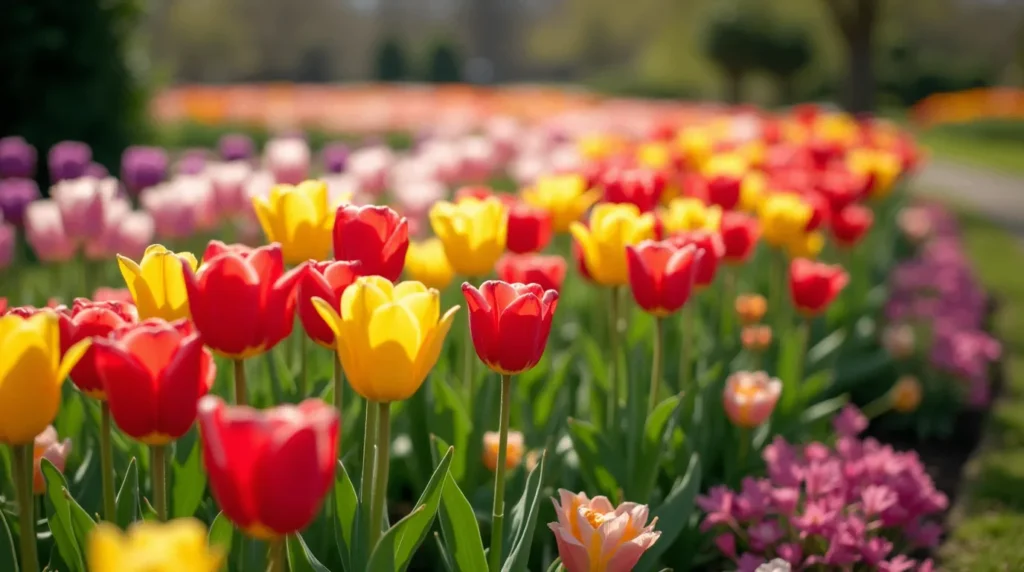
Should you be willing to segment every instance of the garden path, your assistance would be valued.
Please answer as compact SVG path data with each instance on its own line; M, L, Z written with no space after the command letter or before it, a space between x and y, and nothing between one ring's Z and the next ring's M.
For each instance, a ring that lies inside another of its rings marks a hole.
M938 198L945 198L972 208L1008 230L1016 236L1020 244L1024 247L1024 177L964 165L932 158L915 178L915 191Z

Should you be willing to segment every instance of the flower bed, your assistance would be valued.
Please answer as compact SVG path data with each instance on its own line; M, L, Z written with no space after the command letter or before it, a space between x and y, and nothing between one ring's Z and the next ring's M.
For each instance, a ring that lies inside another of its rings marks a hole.
M750 110L721 111L682 126L671 115L638 128L606 115L558 116L531 126L505 118L422 141L412 149L325 147L322 178L313 180L312 151L299 136L273 140L258 166L244 137L224 139L217 162L192 151L175 160L160 148L127 150L119 180L88 177L88 148L65 143L48 153L49 171L57 180L44 201L31 181L35 152L21 139L0 142L0 200L11 239L0 245L5 272L0 365L0 440L8 472L4 532L19 549L0 554L0 569L129 570L166 551L190 570L215 570L225 561L240 570L618 570L804 568L929 570L947 500L917 456L861 436L870 418L926 436L943 433L962 410L985 408L997 345L983 330L985 301L941 211L906 206L902 185L918 161L912 141L889 124L805 107L778 117Z

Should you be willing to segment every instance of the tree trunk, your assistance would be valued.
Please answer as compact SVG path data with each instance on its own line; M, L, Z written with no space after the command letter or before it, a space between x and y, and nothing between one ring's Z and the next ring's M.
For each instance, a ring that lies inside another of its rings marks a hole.
M867 112L873 111L875 105L876 85L874 72L873 51L873 22L855 27L847 39L847 56L848 70L846 90L846 109L852 113Z
M725 70L726 88L726 102L735 105L743 102L743 88L744 72L741 70Z
M777 99L778 97L777 105L782 106L790 105L796 102L795 99L795 79L794 75L779 75L776 79L778 90Z

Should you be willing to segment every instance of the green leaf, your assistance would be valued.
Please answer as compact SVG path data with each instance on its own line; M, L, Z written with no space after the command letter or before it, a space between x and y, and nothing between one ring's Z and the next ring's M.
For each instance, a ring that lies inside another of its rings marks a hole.
M171 513L174 518L189 517L194 515L205 497L207 481L207 477L201 463L201 447L198 442L198 429L194 428L175 443L175 454L171 464L172 481L171 486Z
M116 523L121 529L125 529L132 523L140 519L140 506L138 472L138 465L134 456L130 461L123 481L116 496Z
M805 353L808 328L806 324L800 324L783 336L780 341L779 358L778 364L776 369L778 378L784 383L779 408L783 415L787 415L798 406L799 386L803 380L802 371L806 357Z
M66 482L62 474L48 460L44 459L41 463L41 471L46 482L47 518L50 531L60 553L60 557L70 568L69 572L84 572L85 568L82 552L75 533L71 504L65 494Z
M442 492L442 502L440 516L441 527L446 549L445 557L450 557L454 563L454 569L467 571L476 570L485 571L488 565L478 522L472 506L449 473Z
M804 426L810 425L829 416L844 406L849 401L849 396L844 394L834 398L818 403L810 407L803 412L800 417L800 423Z
M657 528L661 533L659 540L645 552L635 569L642 572L656 569L661 557L670 547L678 536L689 524L695 498L700 489L701 473L701 464L697 454L693 454L686 472L684 476L678 479L662 504L650 515L659 519Z
M225 556L220 571L225 572L229 570L229 563L235 529L230 520L221 511L214 519L210 526L208 536L208 542L211 547L218 547L222 549Z
M4 510L0 510L0 542L0 570L6 570L12 572L19 572L19 563L16 555L14 543L11 531L7 521L7 516Z
M440 535L435 531L433 534L434 539L443 564L447 572L455 572L454 566L448 553L448 550L441 539Z
M359 506L358 497L353 483L343 463L339 461L336 473L333 497L334 499L336 516L335 525L338 531L335 535L343 566L345 570L353 570L351 559L356 526L357 514Z
M644 426L643 437L639 461L634 468L632 483L632 494L628 497L641 502L647 502L656 481L662 453L667 443L671 442L671 434L675 425L674 420L682 403L682 396L672 396L658 404L647 418Z
M312 553L300 534L296 533L287 536L287 558L290 572L330 572L330 570L319 561Z
M579 458L579 469L589 488L613 499L624 480L618 475L612 472L615 467L622 469L622 463L615 464L607 461L622 457L606 440L602 431L589 422L569 418L568 427L574 449Z
M833 377L833 369L824 369L806 378L800 388L800 405L810 403L817 398L828 388L832 381Z
M526 572L530 554L539 507L540 493L543 482L546 452L541 455L538 465L528 476L523 494L519 501L512 509L511 534L511 543L506 544L510 549L502 568L502 572Z
M807 359L809 368L816 369L824 364L830 358L834 357L843 345L846 339L846 331L843 329L838 329L821 340L810 349L807 354Z
M476 461L480 456L470 459L467 454L471 448L469 441L474 437L472 432L473 426L471 416L465 404L460 396L442 376L433 376L431 390L434 397L430 425L434 433L443 438L454 446L456 453L451 463L451 470L457 481L465 478L467 471L467 464Z

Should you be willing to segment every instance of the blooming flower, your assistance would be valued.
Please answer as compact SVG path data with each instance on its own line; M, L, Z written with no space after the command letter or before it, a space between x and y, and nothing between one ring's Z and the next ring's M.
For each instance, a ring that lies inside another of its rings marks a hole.
M553 500L558 520L548 525L555 535L559 555L568 572L589 572L595 570L603 570L607 572L627 572L633 568L645 551L651 547L660 537L660 531L656 531L657 517L648 524L648 506L634 503L624 503L614 508L606 497L600 496L590 499L583 493L574 494L559 488L559 500Z
M56 429L51 424L35 438L33 453L33 493L37 495L44 494L46 490L46 483L41 471L41 460L45 459L54 465L57 470L63 472L65 467L66 460L72 449L72 443L70 439L59 440Z
M524 438L522 433L518 431L509 431L507 436L506 459L506 468L511 470L516 467L522 462L524 451ZM498 432L486 431L483 437L483 464L490 471L494 472L497 468L498 458L500 447L500 435Z

